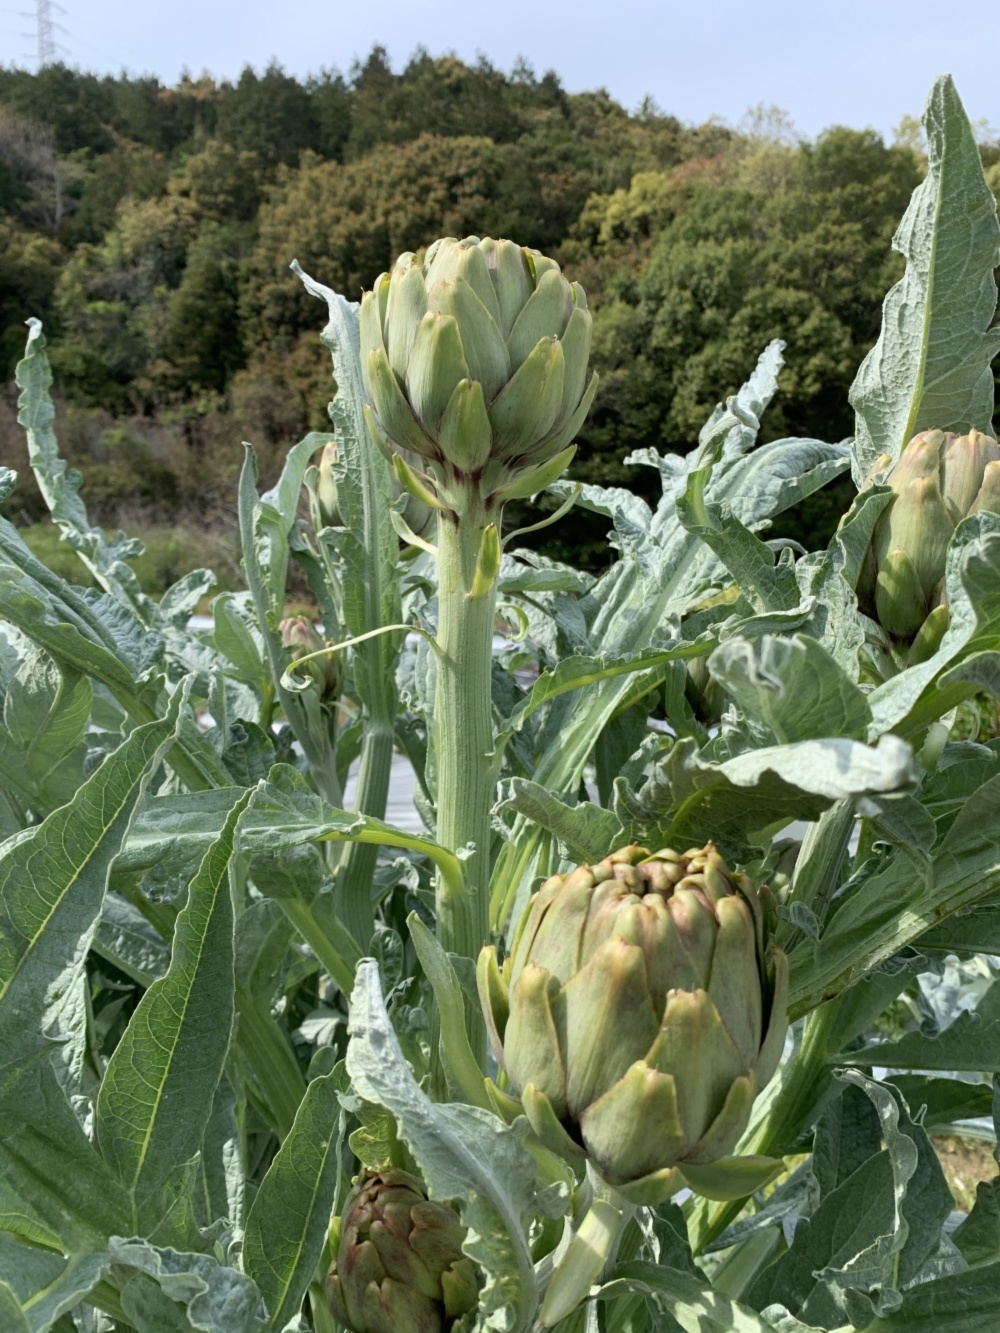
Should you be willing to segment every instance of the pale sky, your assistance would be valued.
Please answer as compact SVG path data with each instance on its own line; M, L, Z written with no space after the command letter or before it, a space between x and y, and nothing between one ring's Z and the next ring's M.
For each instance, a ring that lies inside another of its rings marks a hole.
M811 136L829 124L871 125L888 135L904 114L919 114L934 75L952 72L971 118L1000 127L995 53L1000 45L1000 8L983 0L665 0L494 0L487 4L349 0L62 0L63 14L52 1L54 18L66 31L56 33L70 63L101 71L151 72L172 83L184 68L232 78L247 62L261 69L273 56L297 76L331 65L345 71L377 42L386 47L397 70L420 43L436 55L451 50L470 61L480 52L506 71L521 54L541 73L553 67L571 92L602 86L631 110L649 93L664 110L695 123L714 115L735 123L749 107L763 103L785 109L801 132ZM0 64L33 64L33 41L17 34L33 27L18 11L33 10L37 0L0 0Z

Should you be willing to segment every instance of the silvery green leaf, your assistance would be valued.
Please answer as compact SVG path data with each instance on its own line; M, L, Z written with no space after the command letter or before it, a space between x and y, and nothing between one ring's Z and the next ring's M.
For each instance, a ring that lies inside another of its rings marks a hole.
M133 696L137 683L151 674L162 652L162 641L154 634L142 630L109 599L87 597L84 591L60 582L35 560L11 526L0 518L0 615L12 622L61 664L98 679L121 696Z
M319 437L312 433L291 448L276 486L262 495L257 495L257 458L252 448L247 444L239 484L239 518L244 567L259 630L264 642L267 669L274 683L275 695L307 760L315 784L329 800L339 804L341 793L336 766L333 723L321 710L319 697L315 690L288 690L282 683L288 655L281 642L279 626L284 615L290 538L305 471L319 444Z
M728 639L709 658L709 671L746 713L778 744L827 737L866 738L871 715L864 693L817 641L800 634L791 638L766 635L752 643L744 639Z
M200 792L148 797L142 802L112 872L111 885L138 881L146 895L154 899L175 899L183 893L209 847L219 835L229 813L243 789L233 785Z
M847 1321L840 1293L818 1277L818 1269L850 1264L857 1254L893 1231L893 1175L888 1153L884 1150L860 1165L840 1186L825 1197L810 1219L799 1222L788 1250L756 1278L746 1294L746 1301L759 1310L779 1301L800 1320L830 1328ZM863 1275L857 1275L858 1284L864 1281Z
M213 571L203 568L190 571L172 584L163 594L157 607L159 619L176 630L185 630L190 617L195 614L200 604L216 585L217 579Z
M0 1071L0 1123L4 1124L0 1144L0 1226L31 1241L73 1253L88 1253L101 1250L109 1236L131 1228L132 1211L117 1181L83 1131L76 1114L56 1078L48 1052L41 1051L17 1063L6 1064Z
M120 1299L123 1311L138 1333L186 1333L191 1328L184 1306L170 1299L151 1277L141 1273L127 1277L121 1289Z
M917 943L921 951L938 951L947 953L978 952L989 954L1000 954L1000 909L981 908L952 915L919 937Z
M25 354L16 371L16 381L20 389L18 422L25 429L29 458L37 483L54 521L61 529L64 541L77 552L83 563L105 589L125 605L136 619L149 626L156 617L155 604L142 592L138 579L126 562L142 554L143 548L139 541L120 532L110 542L101 529L90 526L85 506L78 493L82 477L60 457L52 424L56 413L49 392L52 381L40 320L28 319L29 333Z
M280 1333L298 1312L321 1255L337 1190L346 1117L337 1102L335 1072L311 1081L292 1126L261 1184L249 1213L242 1252L244 1268L261 1293L268 1313L265 1328Z
M872 1102L859 1087L847 1085L840 1095L828 1103L816 1127L812 1159L810 1165L820 1197L825 1198L842 1185L870 1159L878 1155L882 1149L881 1124Z
M158 977L164 974L169 963L170 950L163 938L135 906L118 893L109 892L105 898L100 919L91 946L95 953L109 961L142 986L148 986Z
M911 1121L908 1110L894 1090L854 1071L845 1071L839 1076L854 1084L871 1098L879 1115L893 1182L893 1212L890 1226L849 1259L820 1265L819 1278L854 1292L854 1300L847 1303L853 1318L862 1311L873 1316L893 1312L902 1302L901 1290L914 1281L941 1244L941 1229L954 1204L937 1157L924 1130Z
M47 654L35 649L22 663L8 685L3 700L3 726L0 730L0 777L16 791L24 792L36 813L44 814L71 799L83 780L84 738L90 718L93 691L89 680L71 670L61 671Z
M5 1284L23 1313L26 1328L32 1333L45 1333L59 1317L76 1306L104 1275L109 1265L107 1255L100 1252L76 1255L68 1258L48 1250L24 1244L10 1235L0 1232L0 1283ZM0 1328L14 1330L18 1325L5 1322L6 1312L0 1301Z
M571 805L561 800L538 783L515 777L501 784L496 814L502 815L509 811L518 813L547 830L565 846L568 858L577 864L598 861L607 855L620 831L620 821L614 812L587 802Z
M994 279L1000 241L995 199L985 181L978 144L950 75L938 77L931 89L924 116L928 147L928 169L895 235L892 246L908 260L905 274L884 300L882 329L878 341L861 366L848 397L857 412L854 475L858 486L878 456L886 452L893 460L916 432L930 428L964 431L971 427L991 432L994 394L991 362L1000 346L1000 331L991 328L998 293Z
M864 1333L982 1333L996 1326L1000 1318L1000 1262L985 1267L957 1273L918 1285L903 1293L901 1305L895 1312L866 1324Z
M234 1019L234 971L233 912L229 876L236 826L251 795L246 792L233 807L218 839L210 846L190 886L186 905L176 920L169 970L146 991L105 1071L97 1101L96 1138L103 1155L118 1176L134 1208L135 1227L151 1238L188 1240L194 1201L188 1194L191 1184L190 1165L200 1151L206 1108L212 1104L228 1052Z
M697 845L707 840L748 852L747 841L759 829L797 819L813 820L834 803L849 798L894 791L912 781L912 754L907 744L887 735L874 748L845 738L816 739L750 750L719 762L699 755L692 740L678 740L655 766L639 792L631 792L618 780L614 808L623 828L622 841L638 840L649 846Z
M841 1063L870 1068L878 1066L899 1070L1000 1072L1000 981L996 981L979 1000L974 1010L962 1012L941 1032L932 1036L916 1031L906 1033L896 1041L874 1043L859 1051L846 1053L839 1058Z
M224 1074L216 1089L210 1113L205 1124L200 1154L200 1169L198 1189L195 1201L195 1212L200 1228L209 1228L223 1220L238 1233L242 1232L245 1216L245 1174L243 1158L243 1134L237 1119L237 1097L229 1080Z
M987 1119L993 1114L994 1092L989 1083L971 1083L964 1080L917 1074L894 1074L886 1081L896 1087L928 1133L934 1134L955 1132L957 1122L968 1120Z
M43 1050L47 1054L79 1028L80 987L87 951L103 905L109 868L124 839L145 782L161 761L176 734L179 712L186 702L186 691L177 690L168 717L137 729L79 790L73 800L20 837L0 846L0 1027L5 1032L2 1060L9 1064ZM62 1056L69 1061L64 1071L71 1091L76 1091L81 1053L72 1042Z
M5 1282L0 1281L0 1320L10 1333L33 1333L21 1306L9 1285Z
M493 1115L474 1107L431 1103L415 1082L384 1008L376 965L370 960L360 963L351 1002L350 1041L347 1063L354 1090L361 1096L390 1110L424 1177L431 1197L456 1201L469 1234L463 1248L480 1265L486 1279L480 1305L485 1327L512 1333L525 1333L532 1325L539 1297L527 1236L529 1218L541 1211L558 1216L566 1202L555 1194L540 1195L536 1183L534 1163L522 1144L527 1123L520 1119L509 1129Z
M118 1236L110 1238L108 1255L114 1263L154 1279L166 1297L185 1306L189 1328L200 1333L252 1333L262 1327L264 1313L260 1293L250 1279L232 1268L222 1266L211 1255L183 1252L167 1247L157 1247L140 1238L128 1239Z
M804 1012L823 997L838 994L848 983L893 956L920 938L928 921L941 920L950 913L957 913L995 895L1000 887L1000 836L995 815L1000 797L1000 776L982 783L968 799L932 850L930 864L920 852L899 846L889 860L865 881L862 891L848 897L829 921L819 945L791 950L790 1006L793 1014Z

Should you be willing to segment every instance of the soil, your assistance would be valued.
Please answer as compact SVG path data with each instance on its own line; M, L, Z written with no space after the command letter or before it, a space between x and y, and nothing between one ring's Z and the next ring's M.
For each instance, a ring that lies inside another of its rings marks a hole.
M994 1145L985 1140L948 1136L932 1136L931 1140L940 1162L959 1211L969 1212L975 1201L977 1182L991 1180L1000 1173L1000 1169L994 1156Z

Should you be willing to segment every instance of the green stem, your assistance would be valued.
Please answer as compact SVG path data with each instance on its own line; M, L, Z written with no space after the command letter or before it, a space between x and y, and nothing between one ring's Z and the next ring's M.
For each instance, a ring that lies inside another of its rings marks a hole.
M296 898L289 897L278 900L286 916L313 951L320 963L348 999L353 989L354 969L359 957L354 946L354 940L341 940L350 950L350 957L345 957L330 937L328 927L336 930L339 924L332 904L329 912L324 912L322 918L317 910L325 900L319 900L313 905Z
M378 854L377 845L351 841L347 846L336 877L334 895L337 915L363 950L367 950L374 930L374 910L372 902L372 885ZM392 718L378 720L371 716L366 722L358 774L357 792L354 807L356 812L382 820L385 816L390 780L394 737Z
M459 517L447 511L438 518L439 607L437 640L438 646L434 740L437 774L437 842L455 854L471 849L463 866L466 892L458 895L439 872L436 885L437 937L445 950L474 960L489 938L490 814L495 795L494 738L492 711L492 642L497 591L495 572L481 556L490 550L491 517L472 503ZM466 1007L471 1048L480 1067L485 1067L486 1047L485 1026L474 997L467 997Z
M496 579L473 593L477 562L489 522L484 512L464 512L458 520L449 512L440 517L438 534L439 603L436 705L434 728L437 768L437 841L455 854L472 845L464 868L468 894L457 900L439 876L437 905L438 935L444 949L474 959L488 939L490 812L494 797L492 694L492 643L496 598Z

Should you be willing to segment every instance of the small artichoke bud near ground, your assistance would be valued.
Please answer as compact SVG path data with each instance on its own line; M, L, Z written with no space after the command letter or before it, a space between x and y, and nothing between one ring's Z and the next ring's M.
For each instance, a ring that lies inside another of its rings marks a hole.
M291 651L291 660L295 661L329 647L318 633L312 621L306 616L301 614L281 620L279 627L282 645ZM339 697L341 684L338 654L330 650L305 665L304 670L320 691L321 698L328 700Z
M596 863L548 879L528 905L501 974L493 948L483 950L478 969L481 996L495 1053L540 1140L567 1156L587 1156L606 1181L635 1203L654 1202L686 1184L711 1197L727 1197L726 1174L738 1175L752 1163L775 1165L765 1158L726 1158L746 1128L755 1096L772 1076L782 1053L786 1031L787 964L783 952L769 945L767 904L747 876L731 873L712 845L682 853L629 846ZM752 1191L737 1183L732 1198Z
M429 247L422 265L411 252L401 256L391 273L383 273L362 300L360 322L362 372L371 407L369 425L377 444L390 453L406 450L418 456L433 490L448 507L460 507L471 486L483 502L503 503L505 490L516 483L516 496L526 496L550 483L570 463L572 444L593 400L597 377L587 378L592 322L582 287L565 279L556 262L511 241L443 238Z
M351 1190L339 1225L330 1229L336 1252L325 1283L331 1313L353 1333L452 1333L479 1304L475 1263L461 1252L465 1231L457 1213L449 1204L430 1201L420 1180L405 1171L392 1168L377 1172L363 1172Z
M862 609L879 623L904 654L908 663L923 661L935 653L949 625L945 586L946 553L953 534L960 521L982 509L1000 514L1000 449L996 440L972 428L966 436L932 429L917 435L906 446L885 480L895 494L877 522L857 589ZM889 460L883 455L874 465L869 476L883 472Z

